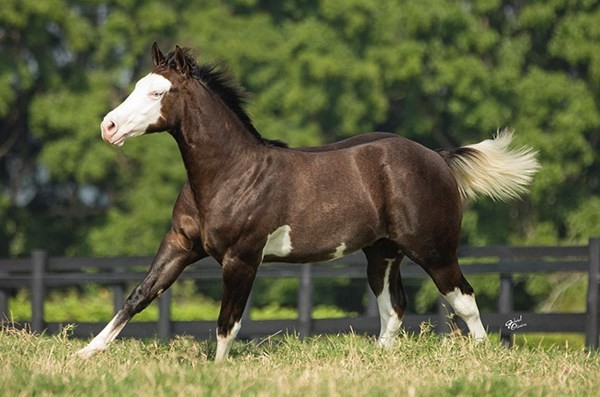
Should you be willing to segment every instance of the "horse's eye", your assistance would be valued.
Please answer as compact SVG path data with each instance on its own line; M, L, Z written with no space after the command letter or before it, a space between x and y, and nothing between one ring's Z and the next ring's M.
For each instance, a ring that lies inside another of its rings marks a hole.
M150 93L150 96L154 98L158 98L162 96L164 93L164 91L154 91Z

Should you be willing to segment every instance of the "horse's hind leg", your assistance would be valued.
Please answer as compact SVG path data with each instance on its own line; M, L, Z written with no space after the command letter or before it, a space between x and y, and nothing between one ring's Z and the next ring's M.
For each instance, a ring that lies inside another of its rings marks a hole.
M475 298L473 289L464 276L459 267L456 254L451 254L443 262L439 261L417 261L432 278L438 289L455 311L465 322L475 340L484 340L486 337L486 332L481 321L478 307Z
M368 263L367 271L369 284L377 299L378 306L380 317L380 332L378 343L385 348L391 347L399 334L406 305L406 298L401 279L399 267L403 256L398 250L396 244L388 240L380 240L373 245L363 249L366 255Z

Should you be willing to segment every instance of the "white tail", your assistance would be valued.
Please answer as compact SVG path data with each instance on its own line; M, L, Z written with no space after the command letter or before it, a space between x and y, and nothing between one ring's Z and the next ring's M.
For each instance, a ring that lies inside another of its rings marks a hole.
M505 201L509 199L517 198L523 193L527 192L527 188L540 166L536 157L538 153L530 148L524 147L517 149L508 149L512 139L512 131L504 130L497 133L493 139L447 151L441 153L449 166L457 182L459 191L463 200L473 200L479 195L486 195L495 200Z

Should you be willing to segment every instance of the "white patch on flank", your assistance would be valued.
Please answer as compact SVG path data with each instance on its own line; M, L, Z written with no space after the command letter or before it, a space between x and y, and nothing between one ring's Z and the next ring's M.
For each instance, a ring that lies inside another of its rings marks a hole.
M344 256L347 248L346 244L343 241L336 249L333 255L332 260L340 258Z
M265 245L263 249L263 257L270 255L280 257L284 257L290 254L292 250L291 238L290 237L291 227L288 225L283 225L278 228L272 233L267 236L267 240Z
M121 325L117 327L115 325L118 313L111 321L88 345L77 352L77 356L78 355L83 358L89 358L98 352L105 350L111 342L115 339L125 326L126 322Z
M127 97L123 103L106 115L101 125L102 137L105 141L117 146L121 146L127 138L143 135L149 126L158 122L161 116L161 101L164 95L168 92L172 85L171 81L160 75L151 73L139 80L131 94Z
M381 293L377 298L378 306L380 317L380 334L378 342L382 347L387 348L392 347L400 331L402 320L395 311L392 306L390 291L390 280L389 280L391 269L395 259L385 259L388 264L385 271L383 283L383 289Z
M227 336L220 336L217 332L217 350L216 352L215 361L223 361L228 357L232 344L238 333L241 328L241 321L237 321L234 325L230 332Z
M474 296L469 294L463 294L458 287L455 290L443 296L453 308L458 315L464 320L475 340L480 341L486 339L487 335L480 318L479 311Z

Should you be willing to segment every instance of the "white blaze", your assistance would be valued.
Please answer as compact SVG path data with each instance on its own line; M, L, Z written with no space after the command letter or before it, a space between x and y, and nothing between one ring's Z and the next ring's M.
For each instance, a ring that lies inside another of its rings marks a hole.
M161 101L165 93L168 92L172 84L167 78L157 74L151 73L137 82L134 90L126 99L123 103L106 115L101 125L102 134L102 138L106 141L114 145L121 146L127 138L142 135L147 129L151 125L159 121L161 114Z

